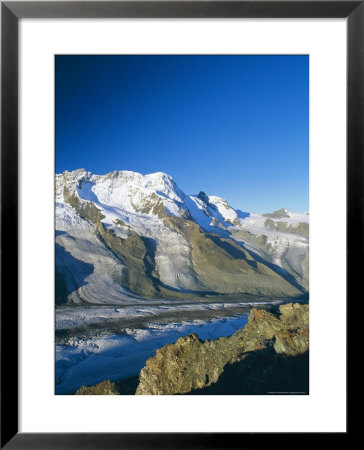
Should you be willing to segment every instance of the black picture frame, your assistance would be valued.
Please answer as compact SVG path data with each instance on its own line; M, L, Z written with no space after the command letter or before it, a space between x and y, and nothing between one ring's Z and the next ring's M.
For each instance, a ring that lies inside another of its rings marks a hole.
M363 241L364 191L363 187L364 111L364 1L318 1L314 0L298 1L242 1L231 1L67 1L31 1L27 2L9 1L1 2L1 242L1 448L12 449L126 449L153 448L157 449L214 448L271 448L272 439L277 438L277 434L260 433L106 433L18 433L18 305L17 300L18 278L18 21L22 18L281 18L347 18L347 226L347 290L346 307L356 294L363 272ZM279 434L279 443L281 447L298 438L289 433ZM300 437L300 445L312 436L309 432ZM346 433L338 433L335 439L348 437L349 428ZM319 435L315 434L315 445L319 444ZM10 294L12 301L6 301Z

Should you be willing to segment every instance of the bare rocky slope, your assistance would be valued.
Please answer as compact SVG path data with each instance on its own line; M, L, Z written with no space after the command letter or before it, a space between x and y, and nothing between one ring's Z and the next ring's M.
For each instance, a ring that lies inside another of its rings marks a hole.
M77 391L75 395L119 395L118 392L116 384L110 381L110 380L106 380L94 386L83 386L79 389Z
M294 362L304 368L308 368L307 357L302 364L302 356L308 352L309 344L309 306L296 303L289 303L280 306L279 311L281 315L277 316L265 310L253 308L250 313L247 325L230 337L225 337L212 341L207 340L203 342L194 334L179 339L176 343L167 345L157 351L155 356L148 359L139 376L139 384L136 391L136 395L160 395L183 394L211 386L218 382L224 371L229 372L234 365L247 359L247 365L257 366L261 358L265 358L264 371L272 365L272 353L283 356L283 360L274 359L273 371L283 365L287 368L287 358L297 358ZM242 385L249 380L242 378L237 382ZM258 373L258 381L264 377L264 373Z

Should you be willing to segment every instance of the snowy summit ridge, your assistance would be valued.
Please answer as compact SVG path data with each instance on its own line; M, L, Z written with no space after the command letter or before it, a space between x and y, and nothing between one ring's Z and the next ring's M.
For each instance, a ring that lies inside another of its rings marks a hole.
M63 204L64 200L64 188L73 191L82 200L95 202L103 212L108 213L108 209L115 207L119 208L118 214L122 209L125 214L154 215L152 210L147 211L146 204L160 200L168 213L180 217L184 217L189 214L198 222L202 222L205 227L209 227L212 222L221 222L224 226L228 226L239 219L238 214L228 204L225 199L215 196L209 196L194 195L186 196L170 175L163 172L157 172L144 175L137 172L124 170L111 172L104 175L96 175L83 169L79 169L71 172L66 171L56 176L56 200ZM104 223L109 222L106 217ZM204 216L210 217L208 221Z

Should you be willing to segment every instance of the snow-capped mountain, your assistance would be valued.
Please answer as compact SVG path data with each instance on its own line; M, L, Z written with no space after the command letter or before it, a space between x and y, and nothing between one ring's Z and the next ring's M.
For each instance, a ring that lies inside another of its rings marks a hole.
M197 195L185 195L169 175L160 172L144 175L129 171L117 171L102 175L96 175L81 169L56 175L56 301L58 305L66 303L116 304L147 299L205 299L213 296L234 299L290 298L300 296L308 290L308 213L296 214L284 209L263 215L245 213L234 209L222 198L201 192Z

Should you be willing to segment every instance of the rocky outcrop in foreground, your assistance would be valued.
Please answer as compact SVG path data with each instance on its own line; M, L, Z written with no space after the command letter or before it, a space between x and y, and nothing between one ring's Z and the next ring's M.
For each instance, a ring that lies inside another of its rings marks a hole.
M176 343L167 345L158 350L155 356L148 359L139 376L139 384L136 391L136 395L167 395L188 393L196 389L206 388L217 382L226 365L236 363L243 360L253 352L269 348L274 349L275 354L291 357L304 354L309 349L309 306L296 303L289 303L279 306L280 313L278 317L266 310L253 308L250 313L247 325L230 337L225 337L212 341L201 341L196 334L180 338Z
M106 380L94 386L83 386L77 390L76 395L119 395L119 393L116 384L109 380Z

